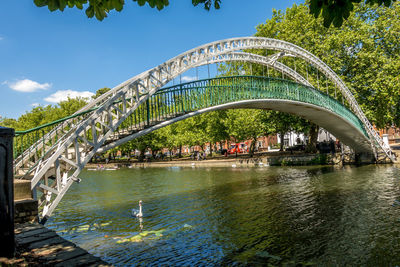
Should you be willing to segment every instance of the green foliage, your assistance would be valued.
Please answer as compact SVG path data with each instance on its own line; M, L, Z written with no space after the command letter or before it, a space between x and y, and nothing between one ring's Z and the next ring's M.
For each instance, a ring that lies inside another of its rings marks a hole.
M87 102L82 98L68 98L68 100L62 101L56 105L51 105L34 107L31 111L27 112L19 117L18 120L6 118L2 121L0 123L2 126L14 128L15 130L20 131L30 129L71 115L87 104Z
M243 109L236 110L227 110L227 118L226 122L229 134L233 139L237 141L241 141L249 139L255 139L260 136L264 133L263 125L261 120L261 116L260 116L263 111L259 110Z
M230 137L228 127L226 122L228 118L227 111L225 110L219 110L221 111L217 111L206 113L202 115L202 119L205 123L205 127L206 139L210 142L214 143L229 139Z
M18 126L18 121L14 119L10 118L2 118L0 121L0 125L4 127L12 128L16 129Z
M315 19L309 12L306 5L294 5L283 12L274 10L272 18L257 26L257 36L281 39L295 44L309 51L321 59L337 73L350 89L369 120L380 128L395 124L399 125L398 113L400 85L400 35L400 2L394 2L390 8L379 6L370 7L363 4L355 5L354 10L341 28L325 28L322 24L322 18ZM342 102L342 95L335 91L334 85L325 80L317 79L321 76L315 69L298 60L290 58L284 58L282 62L294 68L304 77L309 77L309 81L315 86L319 86L322 91L328 91L330 95ZM253 71L262 76L261 69L253 67ZM260 54L265 54L265 51L254 51Z
M332 24L336 27L342 26L344 20L348 19L356 4L362 2L359 0L339 0L341 1L333 0L309 0L309 12L317 18L322 14L324 27L328 27ZM384 5L388 7L397 0L364 0L362 1L371 6L376 5L380 6Z
M54 11L58 10L63 11L66 7L73 8L77 8L81 10L86 6L85 13L88 18L97 17L95 18L101 21L107 16L110 11L115 10L121 12L125 4L125 0L34 0L35 5L39 7L47 6L50 11ZM147 3L151 8L156 8L160 10L169 5L169 0L132 0L138 3L141 7ZM206 10L210 10L213 3L215 9L219 9L221 0L192 0L192 4L195 6L202 4Z
M93 99L95 99L107 92L111 90L110 88L105 87L97 90L95 95L92 96Z
M323 19L324 26L328 28L332 24L336 27L342 26L344 20L347 20L354 9L355 4L359 3L362 1L371 6L376 5L380 6L384 5L388 7L397 0L313 0L308 0L309 12L317 18L321 15ZM87 7L85 11L87 17L91 18L94 17L101 21L105 18L110 11L115 10L119 12L123 9L126 0L34 0L34 3L39 7L47 6L50 11L55 11L57 10L64 11L65 7L83 9L86 5ZM147 3L151 8L157 8L159 11L169 5L169 0L132 0L142 6L143 6ZM213 5L215 9L219 9L221 4L221 0L192 0L192 4L195 6L202 4L206 10L210 10Z
M215 9L219 9L220 7L221 0L213 0L215 1L209 0L192 0L192 4L195 6L197 6L199 4L204 4L204 8L207 10L210 10L212 3L214 3L214 7Z

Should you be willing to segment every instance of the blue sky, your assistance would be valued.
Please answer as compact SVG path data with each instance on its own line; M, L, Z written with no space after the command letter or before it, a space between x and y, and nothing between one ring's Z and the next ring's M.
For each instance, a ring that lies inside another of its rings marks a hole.
M256 26L271 17L272 9L285 9L300 1L290 0L273 1L263 0L223 0L221 10L205 11L201 6L193 7L190 0L170 0L170 5L161 11L147 7L139 7L135 1L127 0L123 12L113 12L101 22L94 19L89 19L78 9L67 9L63 12L50 12L47 7L39 8L34 5L32 0L0 0L0 116L14 118L18 117L36 105L53 104L69 94L70 96L81 95L87 96L103 87L112 87L187 50L206 43L227 38L254 35ZM194 73L186 73L189 78Z

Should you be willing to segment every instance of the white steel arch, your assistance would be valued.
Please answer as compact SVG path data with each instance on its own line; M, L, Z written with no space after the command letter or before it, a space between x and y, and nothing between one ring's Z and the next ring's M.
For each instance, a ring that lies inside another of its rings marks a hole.
M321 60L306 50L298 46L288 42L271 38L257 37L243 37L241 38L232 38L214 42L200 46L179 55L156 67L140 74L130 79L114 88L100 99L95 102L98 103L105 100L110 96L125 87L137 87L140 92L153 94L170 80L191 68L197 64L204 64L212 58L230 52L248 49L266 49L279 51L295 57L300 58L313 65L338 87L342 94L349 104L350 107L363 123L371 140L371 145L375 151L375 142L378 147L381 148L390 159L394 160L394 156L389 146L385 144L366 117L350 91L345 84L335 72ZM87 108L92 107L95 103L90 103Z
M210 58L207 62L203 62L198 65L199 66L207 64L211 64L218 63L239 61L240 62L247 62L254 63L267 66L272 68L284 74L289 77L293 80L301 84L308 86L313 87L304 77L291 68L284 64L277 61L278 57L285 56L280 53L272 55L267 57L255 54L242 52L229 52L231 53L222 54L215 57Z
M236 61L243 62L249 62L267 66L280 72L287 76L298 83L313 87L305 78L294 70L277 60L285 54L281 53L277 53L266 57L255 54L242 52L229 52L231 53L222 54L215 57L211 58L204 62L202 62L195 67L210 64ZM30 147L14 160L14 172L18 173L19 169L24 165L32 165L30 160L35 153L35 151L42 149L44 145L41 139ZM65 121L57 126L43 137L46 140L51 140L66 127L69 127L70 124L75 125L81 120L88 116L86 113L85 115ZM76 114L89 109L85 107L75 113Z
M115 87L110 91L90 103L78 112L86 111L95 106L100 107L77 124L75 129L62 137L58 142L31 172L32 177L31 184L31 189L40 188L44 193L42 201L45 206L44 218L50 215L72 183L78 179L77 177L86 164L121 123L140 105L172 79L192 68L213 61L228 60L230 56L222 57L230 53L248 49L266 49L278 51L288 55L303 59L315 67L336 85L349 104L353 111L363 123L370 137L371 145L374 151L376 145L382 149L390 159L395 159L390 149L382 140L367 119L344 82L323 62L311 53L296 45L280 40L258 37L245 37L222 40L214 42L197 47L173 58L154 68L137 75ZM50 174L56 176L56 181L51 186L47 182L47 178ZM92 130L92 141L87 140L86 135L88 129ZM114 104L117 102L122 103L122 109ZM83 152L86 147L92 147L89 152ZM249 53L248 60L252 60ZM57 195L54 199L51 194Z

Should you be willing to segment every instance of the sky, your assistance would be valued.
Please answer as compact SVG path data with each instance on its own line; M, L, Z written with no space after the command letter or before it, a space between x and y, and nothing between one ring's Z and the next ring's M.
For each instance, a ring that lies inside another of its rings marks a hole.
M17 118L38 105L55 104L68 96L73 97L79 96L89 97L99 89L105 87L113 87L138 74L156 66L192 48L214 41L236 37L252 36L256 31L256 26L271 18L273 9L285 9L301 1L295 0L272 1L268 0L222 0L221 9L207 11L201 6L194 7L191 0L170 0L170 5L161 11L146 6L142 7L130 0L126 0L124 8L121 12L112 11L103 21L87 18L83 10L65 8L64 12L57 11L51 12L45 7L36 7L32 0L0 0L0 117ZM195 76L190 70L181 77L182 81L189 81Z

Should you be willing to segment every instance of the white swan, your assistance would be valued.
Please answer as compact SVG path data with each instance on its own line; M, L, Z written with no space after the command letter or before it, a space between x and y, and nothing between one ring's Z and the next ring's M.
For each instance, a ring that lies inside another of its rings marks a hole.
M143 216L142 209L142 202L140 199L139 204L139 210L135 209L132 209L131 213L133 217L139 217L139 218Z

